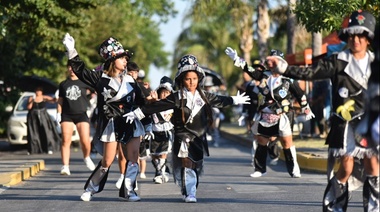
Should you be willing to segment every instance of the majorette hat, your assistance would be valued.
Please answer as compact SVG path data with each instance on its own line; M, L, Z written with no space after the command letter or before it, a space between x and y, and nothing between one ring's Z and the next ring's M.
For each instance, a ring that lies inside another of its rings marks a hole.
M372 41L374 37L374 33L376 24L376 20L374 16L370 13L366 11L359 10L352 13L349 19L348 26L347 28L342 29L339 33L339 37L342 41L347 42L348 36L350 34L360 34L367 33L367 38Z
M123 46L122 45L116 38L110 37L101 44L99 48L99 55L107 62L114 61L114 60L123 56L127 56L129 60L132 56L132 52L131 54L128 50L124 50Z
M203 83L205 76L204 70L199 66L197 59L194 55L190 55L190 54L182 57L178 63L177 69L178 67L178 72L177 72L174 80L176 85L179 87L179 86L182 82L181 81L184 73L188 72L189 71L195 71L198 75L198 81L201 86L203 85Z

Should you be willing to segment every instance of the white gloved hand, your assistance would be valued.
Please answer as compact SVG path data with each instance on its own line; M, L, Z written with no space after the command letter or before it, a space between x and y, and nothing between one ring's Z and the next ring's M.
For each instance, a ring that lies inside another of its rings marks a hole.
M241 95L240 92L241 91L238 91L236 96L231 96L233 99L233 101L235 105L242 104L251 104L250 102L250 98L247 94L246 96L244 91Z
M150 140L154 140L155 137L153 132L151 131L147 131L144 137L145 140L149 141Z
M234 61L239 58L237 54L237 51L231 48L232 47L227 47L225 51L226 54Z
M225 51L226 54L233 60L234 60L234 64L236 67L240 67L240 68L244 69L244 67L246 64L245 60L244 59L239 57L236 50L232 49L231 47L227 47Z
M239 117L238 122L238 126L245 126L245 121L246 117L247 116L243 115Z
M311 110L308 104L307 106L302 108L302 114L303 112L306 116L305 117L306 120L312 120L310 119L315 118L315 116Z
M63 40L63 43L66 49L68 58L71 59L78 55L78 54L75 48L75 41L73 37L68 33L66 33Z
M131 123L129 124L133 123L133 121L137 118L136 114L132 111L131 112L124 114L123 117L126 117L126 123Z
M61 121L61 113L57 113L56 116L56 121L59 125Z

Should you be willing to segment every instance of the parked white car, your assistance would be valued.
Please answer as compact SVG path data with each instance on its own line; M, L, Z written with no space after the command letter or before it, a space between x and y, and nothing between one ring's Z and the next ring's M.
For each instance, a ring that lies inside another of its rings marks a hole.
M9 119L7 125L7 132L8 142L12 145L23 145L27 144L27 115L28 113L27 104L29 97L35 94L32 92L23 92L13 109L12 114ZM46 103L47 111L51 117L55 120L57 112L57 103ZM74 128L72 140L75 142L79 142L79 135L75 126ZM59 134L61 134L61 130L60 125L57 124L57 129Z

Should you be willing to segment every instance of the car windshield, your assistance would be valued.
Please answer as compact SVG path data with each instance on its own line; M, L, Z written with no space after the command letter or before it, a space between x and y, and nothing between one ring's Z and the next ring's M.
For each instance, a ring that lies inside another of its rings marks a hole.
M28 110L27 107L28 100L30 96L24 96L20 101L20 102L17 107L16 110L17 111L26 111ZM49 109L53 109L57 108L57 103L52 103L46 102L46 108Z

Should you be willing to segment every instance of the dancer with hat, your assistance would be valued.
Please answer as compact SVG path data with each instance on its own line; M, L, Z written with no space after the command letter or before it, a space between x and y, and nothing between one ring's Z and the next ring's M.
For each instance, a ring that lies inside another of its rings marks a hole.
M87 181L84 187L84 191L80 198L84 201L90 201L93 195L102 191L105 185L111 164L113 163L117 150L117 144L121 142L123 151L127 159L125 177L119 192L119 197L128 201L139 201L140 198L135 191L139 169L138 163L139 151L141 136L145 135L144 125L138 120L133 123L127 123L123 115L128 112L137 107L145 104L145 98L135 80L129 75L125 71L128 61L132 55L128 50L124 50L123 46L116 38L110 37L101 44L99 48L99 55L105 60L103 68L103 71L93 71L87 68L84 63L80 58L75 48L75 43L74 38L67 33L63 39L63 43L66 48L70 66L81 81L93 88L98 94L98 110L99 116L97 130L99 133L99 140L103 142L103 157Z
M349 199L349 185L348 180L353 172L354 162L354 158L364 159L364 165L366 168L370 189L379 191L379 169L378 156L368 154L364 144L363 136L355 131L360 121L364 118L365 104L365 94L368 87L368 80L371 74L371 63L374 59L373 53L369 50L370 44L373 40L376 21L373 15L366 11L359 10L354 12L350 15L348 27L342 29L339 34L340 39L348 44L348 48L327 58L321 59L314 67L304 67L288 66L287 62L281 58L267 57L276 65L276 71L286 76L298 79L309 80L330 79L332 84L332 117L330 118L331 128L325 142L329 145L329 154L336 158L340 158L340 164L336 173L330 177L323 198L323 211L347 211L347 206ZM377 200L369 202L372 207L379 209L379 197L377 192Z
M209 156L208 144L205 136L208 126L211 126L213 120L212 107L216 107L220 108L235 104L249 104L249 97L244 95L244 93L232 97L213 94L202 90L203 82L205 75L204 71L199 65L197 59L194 55L185 55L180 60L178 64L178 71L174 79L175 84L178 89L166 98L136 109L132 112L127 113L125 116L129 122L137 121L148 115L162 111L174 109L172 120L174 126L173 161L173 175L175 183L180 186L184 201L190 203L197 202L196 193L199 182L199 177L202 172L204 163L204 155Z
M256 86L256 91L258 95L258 111L254 118L254 124L252 128L253 133L256 137L258 143L254 157L254 172L250 176L254 178L260 177L266 174L266 161L270 142L273 142L273 137L278 137L282 145L287 169L290 176L294 178L301 178L300 169L297 160L296 149L293 143L292 127L293 123L292 108L292 100L294 96L299 103L302 109L302 113L306 113L306 119L311 119L314 115L311 110L307 101L307 97L297 83L290 79L274 72L273 62L266 61L267 70L261 71L250 66L241 58L237 55L237 51L227 46L225 52L230 58L234 60L234 65L240 67L254 79L260 81L260 85ZM270 55L274 57L284 59L284 54L280 51L272 48Z

